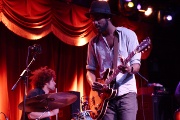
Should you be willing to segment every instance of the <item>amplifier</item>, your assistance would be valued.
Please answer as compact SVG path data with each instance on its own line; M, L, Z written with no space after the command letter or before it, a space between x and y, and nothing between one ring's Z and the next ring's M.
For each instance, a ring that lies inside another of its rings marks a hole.
M164 94L166 95L160 94L162 95L140 95L136 98L138 98L138 107L137 120L173 120L174 109L173 106L173 97L170 95Z

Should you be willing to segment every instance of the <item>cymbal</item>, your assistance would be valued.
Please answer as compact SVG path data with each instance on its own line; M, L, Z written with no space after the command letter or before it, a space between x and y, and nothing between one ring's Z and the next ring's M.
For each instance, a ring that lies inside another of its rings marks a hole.
M27 98L25 101L25 110L27 112L44 112L50 110L62 108L71 104L77 100L77 96L71 93L67 92L57 92L59 93L54 93L39 95L36 96L31 98ZM22 109L23 111L24 101L22 102L18 105L18 107L21 111Z

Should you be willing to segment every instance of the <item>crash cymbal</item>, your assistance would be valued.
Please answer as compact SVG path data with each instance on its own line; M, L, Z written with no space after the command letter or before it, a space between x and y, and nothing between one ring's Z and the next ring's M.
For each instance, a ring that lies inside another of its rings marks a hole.
M67 92L59 92L57 93L53 93L40 95L30 98L26 99L25 104L25 111L28 112L43 112L49 110L57 109L62 108L71 104L77 100L77 96L71 93ZM24 102L25 101L21 102L18 106L19 109L22 110L23 110Z

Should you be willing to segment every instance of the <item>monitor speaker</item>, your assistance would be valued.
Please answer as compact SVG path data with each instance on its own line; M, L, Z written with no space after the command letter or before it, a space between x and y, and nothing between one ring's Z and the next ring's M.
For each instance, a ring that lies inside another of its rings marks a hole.
M138 98L138 107L137 120L173 120L173 115L174 111L173 106L173 97L169 95L139 95Z

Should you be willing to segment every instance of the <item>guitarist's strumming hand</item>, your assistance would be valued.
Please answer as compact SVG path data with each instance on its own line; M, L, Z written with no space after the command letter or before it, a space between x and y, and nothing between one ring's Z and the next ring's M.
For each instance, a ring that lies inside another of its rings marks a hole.
M93 82L92 86L92 90L95 91L101 92L104 91L108 90L108 86L106 84L102 84L98 82Z

